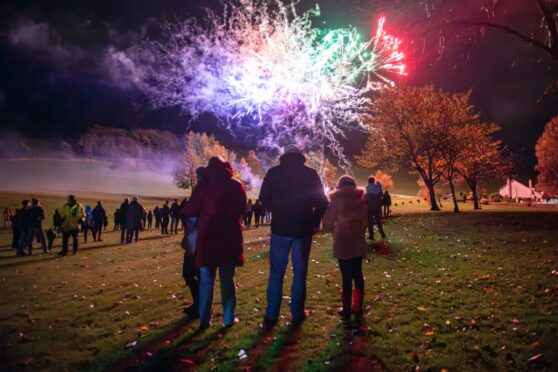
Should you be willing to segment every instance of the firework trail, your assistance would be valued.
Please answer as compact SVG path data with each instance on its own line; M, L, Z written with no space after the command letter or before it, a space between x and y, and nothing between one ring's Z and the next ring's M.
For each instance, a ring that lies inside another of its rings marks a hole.
M384 29L385 18L380 18L376 34L364 41L355 28L321 30L313 27L311 20L320 15L318 7L301 15L297 14L294 4L286 5L279 1L272 3L262 0L240 0L234 5L225 6L222 16L208 10L203 20L190 19L178 24L166 24L158 41L147 40L127 51L125 59L133 68L137 84L156 107L178 106L194 117L206 112L214 113L235 136L257 140L260 149L275 149L294 142L306 150L326 149L344 164L348 164L339 141L350 130L368 130L363 123L373 92L394 84L389 76L405 74L404 55L400 50L400 40L387 34Z

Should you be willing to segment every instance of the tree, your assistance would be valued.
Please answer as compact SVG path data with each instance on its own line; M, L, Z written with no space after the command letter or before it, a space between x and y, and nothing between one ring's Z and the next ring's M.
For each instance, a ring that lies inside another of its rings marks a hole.
M235 154L229 151L216 140L213 136L209 136L204 133L199 133L189 132L185 137L185 148L183 156L174 174L174 181L177 187L185 189L190 188L194 189L196 182L196 176L195 172L197 168L207 165L210 158L214 156L220 156L224 159L229 160L232 164L235 159Z
M374 176L375 179L378 183L379 181L382 186L383 190L392 190L394 187L394 182L391 175L380 170L377 170Z
M443 160L443 154L448 136L448 131L463 123L464 118L469 112L468 98L470 94L450 94L438 91L432 85L420 88L410 87L403 87L396 89L388 89L381 93L372 107L372 113L369 123L371 133L363 151L357 158L357 164L366 167L383 166L392 172L404 166L419 175L429 191L429 198L431 205L431 210L439 210L435 193L435 186L439 183L447 165Z
M307 161L307 165L317 171L321 179L324 186L329 190L335 189L337 182L337 168L326 158L322 156L322 153L318 152L309 152L305 154Z
M463 135L469 139L461 157L455 167L456 171L466 182L470 188L473 195L474 209L480 209L478 193L480 184L492 178L502 176L508 173L509 169L509 163L504 155L501 140L494 139L493 135L501 129L493 123L478 122L465 126Z
M558 116L554 118L547 124L543 133L537 142L536 147L537 164L536 169L539 173L538 180L548 192L555 194L558 190Z

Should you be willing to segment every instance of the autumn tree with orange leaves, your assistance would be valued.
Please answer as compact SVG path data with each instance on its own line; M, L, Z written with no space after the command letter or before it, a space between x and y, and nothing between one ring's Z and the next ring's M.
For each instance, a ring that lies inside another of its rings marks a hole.
M554 118L547 124L543 133L536 144L536 149L537 163L536 169L539 173L538 180L543 187L545 191L554 194L558 194L558 116Z
M379 166L390 171L395 171L401 168L406 168L419 175L428 190L432 210L439 210L435 194L435 187L441 180L447 168L447 162L443 156L448 147L448 139L453 132L476 118L469 103L469 94L451 94L443 92L430 85L422 88L410 87L404 87L386 90L379 96L373 105L371 118L369 122L371 133L363 151L357 158L357 164L366 167L374 167Z

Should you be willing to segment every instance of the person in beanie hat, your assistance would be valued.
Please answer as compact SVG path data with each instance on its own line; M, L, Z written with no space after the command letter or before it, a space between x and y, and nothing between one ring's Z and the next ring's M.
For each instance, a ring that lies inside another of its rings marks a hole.
M351 312L358 315L362 314L363 308L364 282L362 271L362 261L367 249L365 235L368 219L368 209L363 197L364 190L357 188L355 181L351 176L345 175L340 178L335 191L329 194L330 204L325 214L323 224L324 230L333 232L334 243L333 248L334 257L338 259L338 263L342 274L342 308L337 312L344 318L350 317ZM351 308L351 289L352 293L352 304Z
M305 166L306 158L295 145L290 145L285 148L284 153L280 158L280 164L270 169L265 176L260 192L259 199L264 207L270 210L272 215L270 249L269 257L270 267L267 291L267 306L263 324L263 328L270 329L276 324L279 318L280 307L283 296L283 282L290 255L292 260L293 278L291 289L291 317L293 326L299 326L308 314L304 309L306 296L306 284L309 258L313 234L319 230L322 218L328 203L321 180L315 170Z

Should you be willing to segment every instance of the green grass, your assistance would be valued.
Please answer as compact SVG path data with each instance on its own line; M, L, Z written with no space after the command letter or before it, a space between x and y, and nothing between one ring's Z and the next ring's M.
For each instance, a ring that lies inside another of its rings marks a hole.
M366 314L361 321L341 322L334 310L340 305L340 276L336 263L331 257L332 236L322 233L315 238L309 268L307 308L314 313L296 332L289 328L288 298L283 301L282 317L276 330L265 334L258 326L263 317L267 276L267 228L246 230L246 265L237 270L239 324L227 331L221 329L219 285L216 290L213 327L201 335L194 334L198 322L185 323L181 307L190 301L181 276L182 249L178 246L180 236L162 237L155 231L144 232L140 243L121 246L116 233L108 233L104 242L86 244L78 255L61 258L50 256L15 258L9 244L10 233L0 232L0 328L2 369L97 370L136 368L140 369L253 370L296 370L311 371L344 369L411 370L418 366L423 370L558 370L558 275L551 273L558 268L558 213L545 210L511 209L492 205L479 212L466 205L464 214L430 213L424 203L394 207L395 216L386 221L389 249L374 246L364 264L366 280ZM63 202L59 197L43 196L48 209ZM21 195L3 194L0 199L2 205L18 199ZM284 295L289 296L290 271L286 278ZM529 358L542 353L536 362L528 362ZM243 360L238 357L241 349L248 355ZM149 327L146 333L137 332L144 326ZM125 347L136 340L135 348Z

